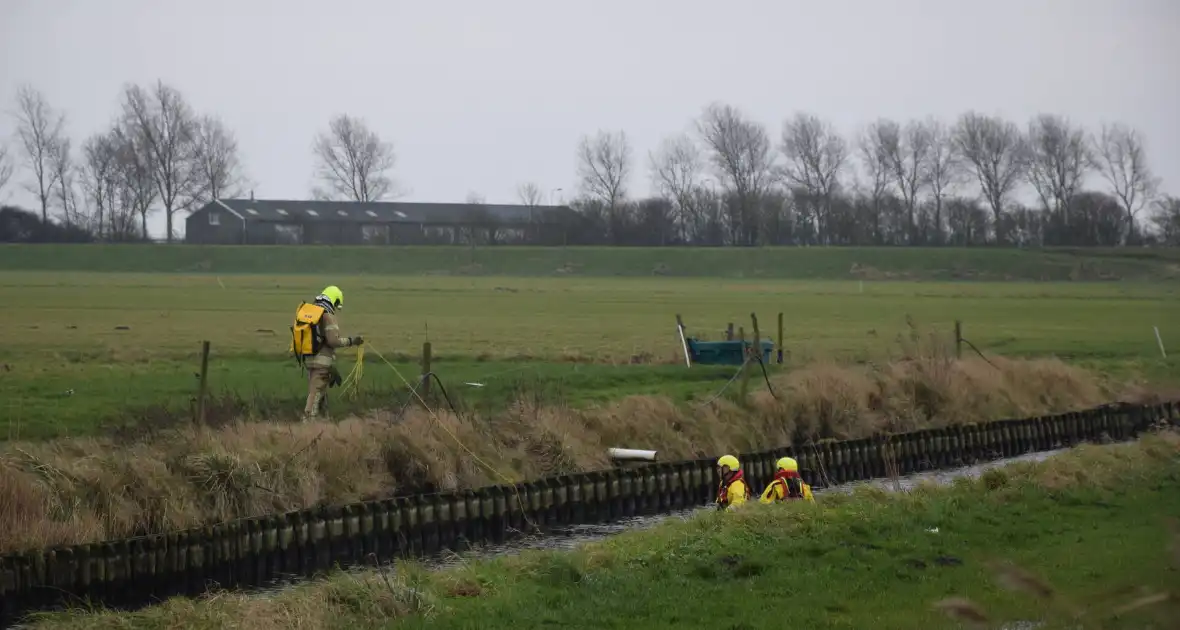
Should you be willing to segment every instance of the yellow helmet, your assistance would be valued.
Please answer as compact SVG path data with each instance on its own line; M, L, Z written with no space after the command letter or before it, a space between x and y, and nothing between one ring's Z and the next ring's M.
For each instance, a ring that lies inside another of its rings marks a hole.
M343 308L343 293L337 286L333 285L324 288L320 295L325 298L337 309Z
M726 454L721 457L717 460L717 465L720 467L727 467L732 470L737 471L740 467L740 462L735 456Z
M776 465L778 469L790 472L794 472L798 471L798 465L796 460L790 457L783 457L777 460Z

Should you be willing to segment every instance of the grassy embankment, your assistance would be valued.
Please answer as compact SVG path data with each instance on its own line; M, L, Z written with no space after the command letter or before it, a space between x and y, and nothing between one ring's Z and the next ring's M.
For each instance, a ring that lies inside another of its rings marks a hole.
M764 390L753 393L743 405L725 399L706 405L677 405L667 398L636 396L591 409L519 404L499 413L476 416L412 409L399 419L394 411L380 411L334 423L235 422L211 429L183 426L131 436L70 438L0 444L0 551L92 541L309 507L322 502L342 503L436 488L450 489L500 483L503 475L519 480L608 466L607 447L654 448L667 460L767 449L809 437L863 437L878 431L898 431L1088 407L1110 400L1118 395L1089 374L1056 361L956 360L927 356L874 369L828 365L772 377L779 400Z
M728 268L785 270L780 266L751 267L750 259L799 264L797 275L827 273L860 258L901 270L922 260L910 250L572 250L503 249L498 274L537 258L565 255L589 259L582 272L605 274L618 259L647 255L647 262L729 256L734 268L714 263L712 278L533 278L384 275L315 276L190 273L179 264L204 255L208 270L221 271L236 258L249 271L280 270L290 250L279 248L0 248L0 260L28 265L83 264L109 273L0 271L0 300L20 306L21 323L0 328L0 403L4 444L0 449L0 549L85 541L416 489L484 484L497 478L464 454L451 432L502 473L521 478L603 466L606 446L657 448L668 458L772 447L804 436L837 437L1068 410L1144 393L1142 383L1176 376L1176 362L1159 360L1150 326L1180 320L1175 283L1026 283L864 282L844 280L742 280L720 277ZM238 422L245 412L297 414L304 382L285 355L284 333L292 306L328 281L346 289L345 330L365 334L371 343L364 379L371 392L356 401L333 401L338 417L350 410L379 409L341 423ZM764 335L773 334L774 313L785 311L788 366L771 366L777 400L754 380L749 400L735 401L736 385L715 403L705 404L733 373L729 368L683 368L678 361L673 315L682 312L692 333L717 338L726 321L747 324L750 310L761 314ZM395 413L407 394L399 378L372 353L385 353L408 379L419 369L396 352L421 346L427 326L436 354L435 370L470 414ZM213 429L197 431L180 421L196 386L197 348L200 339L212 340ZM343 269L366 260L383 272L391 259L418 260L417 272L467 250L436 248L415 250L348 249L336 256ZM1071 255L977 250L957 253L997 273L1016 259L1029 268L1057 269ZM949 339L957 317L976 346L1010 358L950 360ZM1111 258L1114 269L1138 269L1136 279L1164 277L1160 259ZM113 437L103 428L141 419ZM933 249L927 272L949 255ZM159 273L123 273L134 262ZM1087 254L1086 270L1107 259ZM1078 366L1055 359L1019 360L1055 354Z
M998 628L1002 622L1040 621L1040 628L1164 628L1180 617L1180 527L1180 437L1162 433L1129 445L1083 446L1048 461L990 470L977 480L958 479L951 487L920 486L903 495L867 488L847 495L823 495L816 505L752 506L733 514L711 514L624 534L571 551L526 552L517 556L468 561L458 568L432 572L408 562L386 571L335 575L266 597L224 593L202 600L176 598L137 613L78 612L50 615L35 627L54 628L325 628L675 628L688 627L765 628Z

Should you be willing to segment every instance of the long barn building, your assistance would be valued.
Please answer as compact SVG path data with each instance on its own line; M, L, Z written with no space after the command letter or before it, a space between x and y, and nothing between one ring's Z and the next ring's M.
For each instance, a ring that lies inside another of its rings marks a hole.
M217 199L187 216L185 242L197 244L292 244L355 245L488 244L563 244L574 225L575 215L568 206L541 206L484 204L323 201L240 199Z

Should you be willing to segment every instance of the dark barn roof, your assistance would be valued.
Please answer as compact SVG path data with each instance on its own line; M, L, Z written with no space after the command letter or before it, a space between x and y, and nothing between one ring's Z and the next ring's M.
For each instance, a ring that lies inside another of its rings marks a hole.
M221 199L210 205L221 207L248 221L283 222L340 221L366 223L404 223L459 224L478 222L491 218L503 223L558 222L564 214L573 212L568 206L536 206L491 204L387 202Z

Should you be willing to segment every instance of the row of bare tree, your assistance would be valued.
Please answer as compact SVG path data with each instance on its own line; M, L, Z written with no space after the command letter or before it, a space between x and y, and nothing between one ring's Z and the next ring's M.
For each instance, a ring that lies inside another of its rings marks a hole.
M147 239L147 218L156 211L164 214L168 242L176 238L176 218L216 198L230 198L241 195L247 183L234 133L216 116L198 114L177 89L160 81L150 88L130 84L122 90L119 111L109 128L86 139L78 151L66 131L66 115L52 107L40 91L23 85L17 93L15 150L0 141L0 192L13 178L19 165L25 167L25 187L38 200L42 224L49 225L51 216L68 228L83 228L101 239L119 241ZM327 130L317 135L312 148L316 161L317 186L312 191L316 197L372 201L386 198L396 191L390 173L395 160L392 144L383 140L360 119L346 115L334 116Z
M218 117L197 114L177 89L158 81L152 88L128 84L122 91L119 111L109 128L85 139L77 149L66 131L66 115L52 107L42 93L29 86L21 86L17 98L17 152L4 150L4 166L0 166L0 187L10 179L22 158L27 172L26 187L38 200L42 223L48 224L51 214L67 227L83 227L100 238L115 241L146 239L148 214L161 210L165 216L167 240L173 240L175 218L212 198L234 193L244 183L235 136Z
M1144 234L1137 215L1151 205L1157 234L1174 243L1180 220L1176 198L1158 194L1159 182L1149 169L1142 135L1122 124L1107 125L1093 135L1060 115L1037 115L1024 129L1001 118L968 111L950 126L932 118L903 122L880 119L864 127L851 142L814 114L798 113L784 123L777 147L766 127L728 104L708 105L690 131L669 137L648 156L648 169L659 198L628 201L627 189L636 168L633 150L624 131L602 132L583 138L576 152L581 197L573 203L583 216L589 239L605 243L673 243L723 245L792 244L889 244L893 245L1009 243L1040 244L1124 244L1141 241ZM1023 185L1034 190L1040 207L1025 207L1012 199ZM1103 192L1085 190L1082 186L1092 174L1106 186Z
M784 123L777 147L766 127L730 105L715 103L708 106L689 131L666 138L646 161L657 197L635 200L627 194L635 169L634 152L625 132L601 132L583 138L577 149L579 190L577 225L568 227L566 242L637 244L757 245L762 244L1054 244L1099 245L1141 243L1148 232L1137 218L1145 207L1153 207L1154 236L1173 243L1180 239L1180 201L1159 193L1159 181L1150 170L1141 133L1122 124L1107 125L1094 135L1058 115L1038 115L1024 128L1000 118L968 111L950 126L932 118L903 122L881 119L866 126L851 141L814 114L798 113ZM246 184L234 134L217 116L198 115L177 90L159 81L150 89L128 84L121 93L120 110L108 129L91 137L75 152L65 131L65 115L53 109L39 91L23 86L18 95L17 152L0 145L0 190L13 176L17 163L27 167L27 188L38 198L43 224L54 214L67 228L77 226L107 240L146 239L148 214L163 211L168 241L174 239L174 218L212 199L239 196ZM317 198L379 201L400 192L391 174L396 161L394 147L359 118L338 114L313 141ZM518 186L521 204L541 205L543 194L535 183ZM1040 206L1026 207L1013 199L1022 186L1035 191ZM1094 174L1106 190L1085 190L1084 183ZM483 204L483 196L471 194L468 202Z

